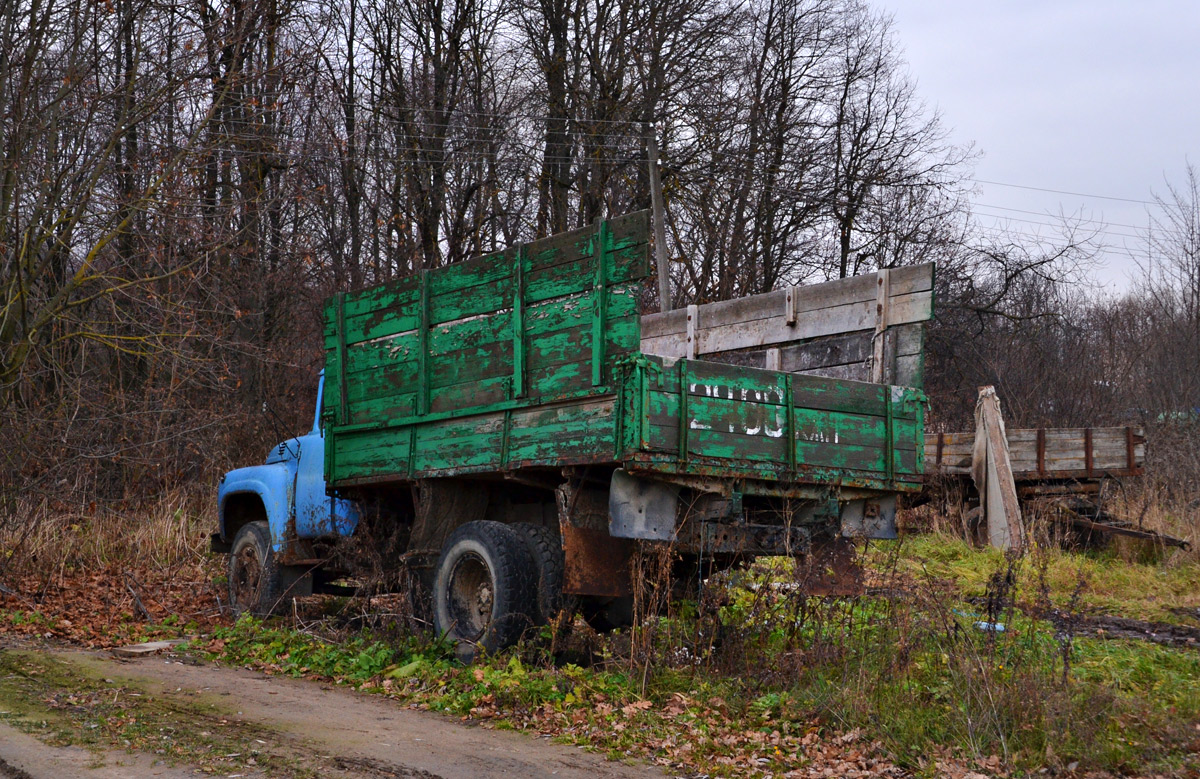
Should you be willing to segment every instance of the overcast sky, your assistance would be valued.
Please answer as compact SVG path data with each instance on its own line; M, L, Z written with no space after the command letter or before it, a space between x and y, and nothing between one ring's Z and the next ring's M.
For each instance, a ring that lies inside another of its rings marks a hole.
M1098 281L1119 289L1137 269L1129 255L1144 252L1148 205L1099 197L1150 201L1153 193L1165 194L1165 178L1181 181L1185 158L1200 166L1200 2L1183 0L993 0L989 3L940 0L874 0L878 6L894 15L896 31L923 99L940 112L956 143L973 142L982 154L975 167L977 213L986 225L1003 218L1011 230L1053 236L1053 229L1038 225L1061 211L1104 222L1105 264L1096 274ZM1020 187L1058 190L1075 194L1050 193Z

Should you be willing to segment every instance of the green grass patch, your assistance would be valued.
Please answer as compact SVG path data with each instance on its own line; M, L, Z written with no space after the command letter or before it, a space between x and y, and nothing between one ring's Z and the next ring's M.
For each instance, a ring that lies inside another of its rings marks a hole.
M766 775L806 767L823 758L818 746L848 736L847 752L870 754L919 771L935 749L986 771L1002 766L1021 774L1078 761L1085 768L1123 772L1200 770L1195 726L1200 720L1200 653L1133 641L1063 640L1050 626L1009 610L1003 633L980 629L969 604L880 598L828 599L796 597L753 576L741 579L713 620L689 607L605 643L607 661L591 667L555 663L534 646L523 646L464 668L442 646L411 639L391 643L363 633L330 643L276 624L247 619L220 631L208 646L212 657L283 674L333 680L437 711L492 722L496 727L539 730L614 756L637 755L716 776ZM714 640L680 641L689 633Z
M1200 609L1200 564L1187 559L1179 564L1171 564L1169 556L1165 562L1127 562L1111 550L1075 553L1052 547L1039 547L1024 562L1025 574L1019 596L1022 605L1033 605L1039 596L1039 568L1044 570L1050 600L1055 607L1067 607L1082 577L1083 585L1079 592L1079 605L1085 612L1152 621L1180 622L1180 615L1174 609ZM990 576L1003 563L1003 553L993 548L975 549L960 538L933 533L908 537L897 543L880 542L874 552L876 561L886 560L898 553L900 570L919 577L931 577L951 581L967 597L983 595Z

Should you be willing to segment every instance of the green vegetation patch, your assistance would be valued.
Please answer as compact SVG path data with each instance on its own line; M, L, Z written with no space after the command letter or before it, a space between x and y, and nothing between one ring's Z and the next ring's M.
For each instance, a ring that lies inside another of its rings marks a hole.
M1058 608L1067 607L1078 589L1078 607L1086 613L1103 614L1150 621L1180 622L1180 610L1197 611L1200 607L1200 564L1181 554L1182 562L1128 562L1112 550L1076 553L1051 546L1041 546L1024 562L1025 578L1019 597L1022 605L1035 605L1044 583L1050 602ZM875 553L876 565L883 566L894 555L900 555L899 569L918 577L948 580L959 588L964 597L983 596L991 574L1004 563L1003 553L993 548L975 549L962 539L944 534L932 533L907 537L893 550L884 542Z
M331 680L429 709L492 723L495 727L534 730L619 757L633 756L716 776L762 776L817 766L878 772L894 763L915 771L932 765L930 755L994 773L1024 773L1077 762L1085 768L1123 772L1200 770L1197 753L1200 717L1200 653L1132 641L1070 640L1014 609L1003 615L1004 631L980 627L986 621L965 602L867 597L852 599L804 598L768 585L780 566L756 568L722 594L718 617L705 616L694 604L601 643L599 660L590 667L555 662L536 642L464 667L442 645L411 639L387 642L363 632L336 643L245 617L205 646L211 657L287 675Z

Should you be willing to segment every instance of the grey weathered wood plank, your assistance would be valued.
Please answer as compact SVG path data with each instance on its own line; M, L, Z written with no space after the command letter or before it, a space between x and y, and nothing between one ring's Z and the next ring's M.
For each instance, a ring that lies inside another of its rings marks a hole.
M1021 511L998 398L992 386L980 388L979 402L976 407L976 444L972 470L972 478L979 492L990 543L993 547L1020 552L1024 545L1024 531L1021 519Z
M833 366L853 365L865 362L871 357L871 335L866 332L834 336L818 341L787 346L780 348L780 369L789 372L799 372L810 371Z
M869 382L871 377L868 363L863 362L846 365L834 365L794 372L800 375L816 376L864 382Z
M805 342L775 347L737 350L703 355L708 361L762 368L769 366L769 353L774 352L780 356L776 369L791 373L864 381L871 381L870 363L873 358L873 331L863 331L854 333L834 335ZM923 324L915 323L892 328L888 333L888 348L885 353L888 365L885 374L888 383L919 388L923 383Z
M874 300L855 302L798 315L795 324L787 324L781 302L774 316L749 318L741 320L714 317L708 305L698 307L699 322L696 331L696 355L781 344L873 329L875 325L875 304ZM927 291L892 298L887 323L888 327L926 321L932 314L932 295ZM670 357L687 357L687 343L681 332L648 335L647 316L643 316L641 349L644 353Z
M878 275L873 273L860 276L800 287L790 288L798 321L813 312L833 309L868 303L873 315ZM771 292L700 306L702 327L741 323L783 316L789 289L779 289ZM892 300L923 294L930 296L933 280L933 263L890 270L890 291ZM642 320L643 337L648 339L685 333L687 329L686 308L674 311L644 316Z
M924 323L933 315L933 264L893 270L804 287L783 289L764 294L645 316L641 318L641 352L666 357L699 357L730 364L773 368L795 374L833 377L917 387L923 384Z

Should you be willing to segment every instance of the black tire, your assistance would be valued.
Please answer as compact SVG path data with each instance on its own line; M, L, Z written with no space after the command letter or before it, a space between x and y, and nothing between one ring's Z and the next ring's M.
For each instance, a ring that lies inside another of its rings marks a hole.
M546 625L556 619L565 606L563 591L565 560L560 541L553 531L543 526L526 523L519 523L511 526L524 543L532 559L536 575L535 609L533 615L538 625Z
M633 616L634 606L633 595L610 598L589 598L583 599L580 605L580 612L584 619L591 628L598 633L606 633L616 630L630 627L633 623Z
M457 656L465 662L472 661L480 649L492 653L515 644L534 622L535 600L534 563L520 535L507 525L491 521L475 521L459 526L445 542L438 563L433 590L435 627L439 634L455 644Z
M232 612L235 617L248 613L258 616L268 616L281 600L281 575L271 545L268 524L263 521L255 521L242 526L235 535L227 562L230 604Z

